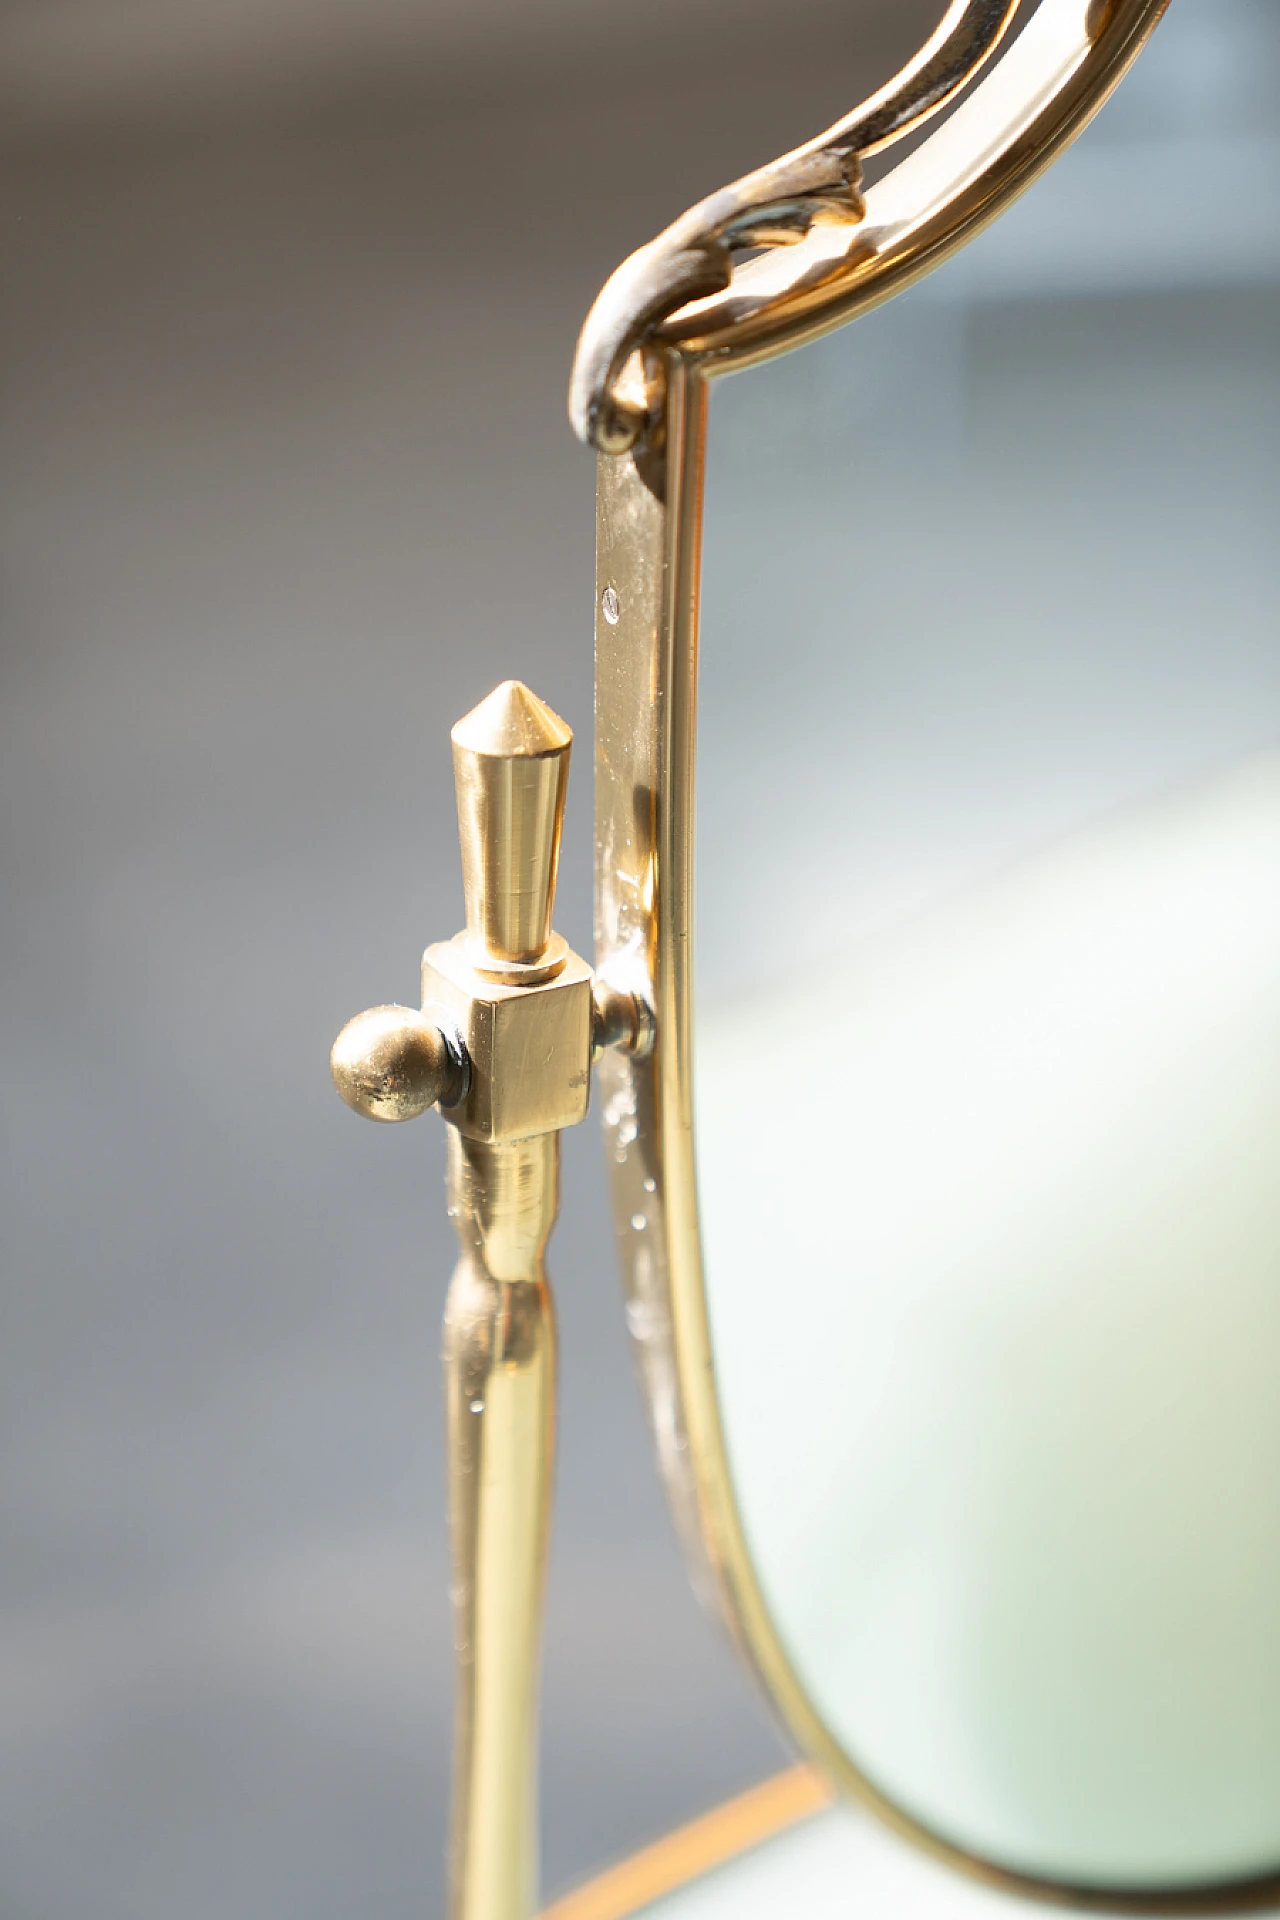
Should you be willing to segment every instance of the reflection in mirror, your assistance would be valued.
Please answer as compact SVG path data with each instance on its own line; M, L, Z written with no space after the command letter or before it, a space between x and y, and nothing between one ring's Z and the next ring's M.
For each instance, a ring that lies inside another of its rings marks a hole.
M853 1765L911 1816L968 1850L1053 1881L1135 1887L1238 1879L1280 1866L1280 555L1280 11L1266 0L1179 0L1123 89L1080 144L1002 221L930 280L835 336L712 388L699 678L694 1102L708 1306L728 1455L762 1591L801 1683Z

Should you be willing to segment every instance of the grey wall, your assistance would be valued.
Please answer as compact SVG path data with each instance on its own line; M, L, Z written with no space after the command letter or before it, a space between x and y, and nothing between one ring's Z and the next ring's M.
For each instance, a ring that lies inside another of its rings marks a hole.
M450 1684L436 1330L453 1248L443 1209L440 1127L362 1128L331 1095L325 1057L337 1025L364 1003L413 995L419 949L461 918L446 729L500 677L518 672L572 720L580 738L559 923L588 945L592 465L562 422L574 331L603 274L691 198L815 129L895 65L931 17L933 5L685 7L430 8L12 0L1 18L4 418L0 547L0 835L4 1184L0 1221L0 1910L8 1920L328 1920L440 1913ZM657 1490L622 1329L594 1127L567 1142L564 1222L552 1246L563 1330L564 1419L546 1681L546 1869L558 1887L775 1766L783 1751L727 1646L691 1600Z

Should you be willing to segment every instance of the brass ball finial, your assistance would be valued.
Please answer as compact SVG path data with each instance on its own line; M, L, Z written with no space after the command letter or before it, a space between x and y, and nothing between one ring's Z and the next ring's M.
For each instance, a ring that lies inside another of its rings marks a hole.
M440 1029L418 1010L396 1005L385 1005L362 1012L345 1025L332 1047L330 1066L334 1084L348 1106L365 1117L382 1122L398 1122L416 1117L440 1101L451 1104L462 1096L464 1071L458 1056Z

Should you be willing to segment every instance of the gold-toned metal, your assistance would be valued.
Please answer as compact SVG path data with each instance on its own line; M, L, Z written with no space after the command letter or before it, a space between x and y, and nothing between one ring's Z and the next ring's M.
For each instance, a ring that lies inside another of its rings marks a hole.
M462 1251L445 1307L444 1358L451 1442L449 1467L458 1688L456 1700L451 1905L453 1920L523 1920L534 1911L537 1887L536 1794L537 1689L554 1440L556 1350L554 1316L542 1259L558 1206L559 1139L555 1132L491 1146L449 1127L448 1201Z
M579 437L611 456L630 451L663 417L673 350L717 373L768 357L842 324L928 271L983 227L1035 179L1102 105L1154 28L1169 0L1043 0L1017 38L937 132L863 196L857 192L857 158L897 140L954 98L997 48L1014 14L1017 0L986 0L986 5L953 5L930 43L889 86L817 139L701 203L622 264L602 290L581 334L570 384L570 418ZM746 246L765 250L736 268L733 252Z
M597 1066L617 1243L655 1442L670 1501L697 1586L714 1602L798 1746L845 1792L933 1856L1009 1892L1083 1909L1140 1913L1251 1911L1280 1903L1280 1875L1201 1890L1076 1887L1022 1875L978 1857L919 1824L860 1771L824 1722L775 1630L743 1531L719 1414L701 1260L692 1113L691 929L699 565L708 378L699 364L675 356L672 361L664 455L657 475L645 454L598 460L597 584L614 617L597 617L596 936L599 977L621 967L653 1010L653 1043L647 1055L610 1049Z
M508 970L541 964L552 939L551 926L572 736L564 722L523 684L509 679L454 727L452 735L467 930L474 964L505 978Z
M596 959L598 979L624 978L653 1018L648 1052L607 1051L598 1068L619 1251L659 1459L696 1580L712 1596L794 1739L841 1787L931 1854L1010 1892L1095 1911L1181 1913L1256 1909L1280 1902L1280 1875L1200 1889L1082 1887L1033 1879L979 1858L923 1827L864 1776L824 1723L775 1631L744 1536L720 1422L702 1269L692 1122L691 921L700 546L708 382L827 332L891 296L940 262L1008 204L1086 124L1123 75L1164 11L1165 0L1043 0L1017 40L944 125L866 194L866 216L854 239L816 225L799 245L747 264L727 289L678 312L646 341L646 352L662 364L663 434L623 455L602 453L597 466Z
M816 226L838 231L840 248L847 248L867 209L861 190L861 160L900 139L939 111L980 70L1008 29L1020 0L953 0L935 34L898 75L848 115L800 147L700 201L654 239L623 262L603 288L584 325L571 378L569 412L574 432L598 450L615 455L631 450L653 419L661 394L652 388L640 401L619 384L624 367L663 320L690 301L725 292L733 282L735 252L795 245Z
M593 984L593 1058L598 1059L608 1048L620 1048L629 1053L643 1056L651 1049L653 1038L653 1011L641 989L597 975Z
M545 1909L540 1920L623 1920L830 1806L836 1794L819 1770L803 1765L790 1768L693 1820Z
M505 984L473 966L470 934L426 949L422 972L423 1005L427 1017L456 1032L471 1066L470 1082L459 1103L446 1111L446 1118L469 1137L497 1143L574 1125L585 1117L589 1100L593 1018L591 968L566 948L552 977L518 985Z
M343 1030L333 1074L350 1105L374 1118L408 1118L438 1100L449 1122L450 1198L462 1249L445 1319L460 1671L452 1854L454 1920L527 1920L534 1894L534 1723L554 1415L554 1329L542 1258L557 1206L558 1131L585 1113L592 1056L598 1057L620 1250L661 1459L686 1541L758 1675L802 1748L836 1781L935 1854L1010 1890L1110 1910L1191 1911L1275 1900L1280 1882L1142 1895L1037 1882L977 1860L916 1824L861 1775L824 1725L775 1632L745 1543L719 1421L701 1265L692 1129L690 967L697 629L707 382L839 326L931 269L1005 207L1087 123L1135 57L1168 0L1042 0L1022 32L941 129L863 196L858 158L897 138L955 97L999 45L1018 0L955 0L933 40L893 83L819 138L697 206L617 271L594 307L579 347L569 402L576 430L598 448L596 977L551 928L570 731L520 684L509 681L453 730L468 931L423 957L424 1010L374 1009Z
M752 365L833 330L930 272L982 230L1043 173L1098 112L1130 67L1167 8L1170 0L1042 0L1016 39L943 124L866 194L866 216L852 247L836 252L820 228L785 254L768 254L744 265L730 289L680 310L662 327L662 338L716 373Z
M340 1032L331 1050L330 1067L335 1086L347 1105L363 1116L381 1122L397 1122L416 1117L438 1102L451 1103L462 1099L468 1079L465 1057L442 1029L419 1010L386 1004L356 1015Z
M558 1206L559 1130L586 1115L596 1025L592 970L551 930L571 730L523 685L507 681L452 731L468 930L423 955L423 1010L378 1007L348 1023L333 1050L333 1076L347 1103L373 1119L409 1118L438 1101L449 1124L449 1203L461 1246L444 1319L458 1672L451 1871L452 1920L528 1920L536 1899L536 1701L554 1439L555 1331L543 1256Z

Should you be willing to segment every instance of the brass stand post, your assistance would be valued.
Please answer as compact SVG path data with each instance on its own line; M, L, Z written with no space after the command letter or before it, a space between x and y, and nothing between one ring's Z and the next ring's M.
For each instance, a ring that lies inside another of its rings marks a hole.
M541 1259L558 1203L559 1138L555 1133L490 1147L449 1129L449 1202L463 1251L447 1297L444 1349L450 1447L450 1501L455 1569L454 1599L458 1678L455 1737L452 1910L459 1920L524 1920L536 1902L536 1695L554 1441L556 1351L554 1313Z
M558 1207L559 1130L584 1118L588 1099L594 1024L591 971L551 929L571 737L569 729L524 686L508 681L452 731L468 931L423 956L423 1008L377 1007L349 1022L332 1049L332 1073L343 1098L366 1117L399 1121L438 1103L448 1123L448 1198L462 1250L446 1303L444 1344L458 1677L451 1854L452 1920L528 1920L536 1903L536 1704L554 1436L555 1329L542 1256Z

